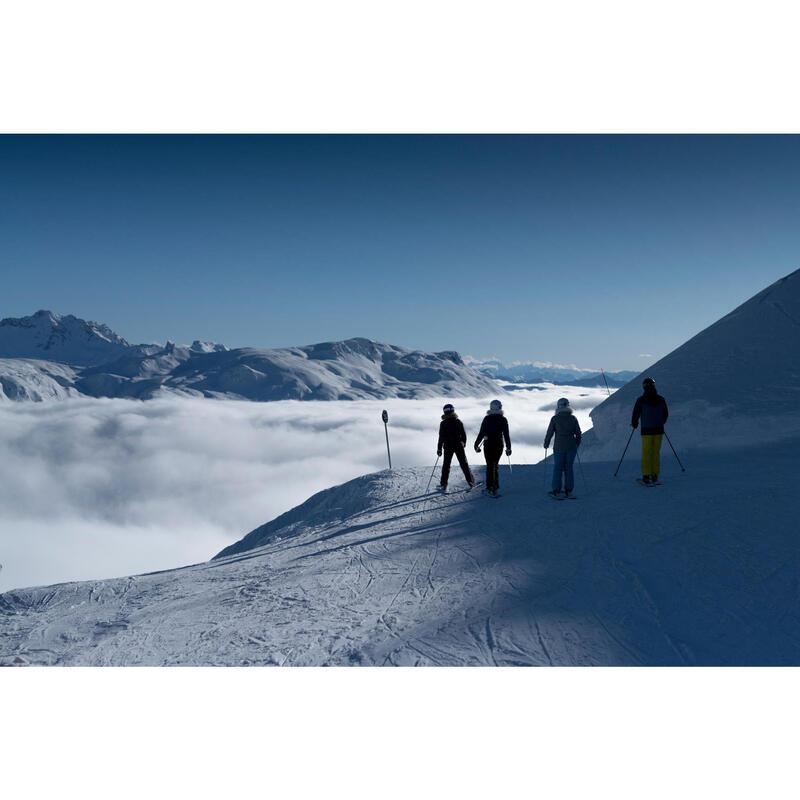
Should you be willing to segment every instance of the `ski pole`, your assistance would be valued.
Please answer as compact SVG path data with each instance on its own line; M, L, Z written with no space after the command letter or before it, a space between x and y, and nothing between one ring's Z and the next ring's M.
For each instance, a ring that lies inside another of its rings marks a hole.
M579 454L579 450L576 450L576 454L585 488L588 495L588 485L586 481L585 474L582 467L582 463Z
M620 467L626 453L634 432L636 428L632 428L629 438L619 462L616 470L613 477L616 477L618 473Z
M543 487L546 491L547 468L546 462L547 456L547 452L548 448L545 446L545 457L543 461Z
M513 474L513 471L510 458L510 454L508 457L509 468L510 470L510 474Z
M391 457L389 445L388 430L388 413L385 409L382 412L382 419L384 423L385 427L387 450L389 468L390 472L392 468L391 461Z
M437 455L437 458L426 488L426 494L428 493L431 481L435 472L436 467L438 463L440 456Z
M682 472L686 471L681 462L673 446L665 430L665 436L681 468Z
M610 395L610 391L604 372L604 371L601 367L601 372L607 391L609 397Z

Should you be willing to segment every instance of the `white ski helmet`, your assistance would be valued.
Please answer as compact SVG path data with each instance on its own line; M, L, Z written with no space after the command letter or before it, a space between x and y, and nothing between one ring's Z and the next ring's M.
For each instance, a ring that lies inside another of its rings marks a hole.
M502 409L502 404L500 400L495 399L490 402L490 411L498 411Z

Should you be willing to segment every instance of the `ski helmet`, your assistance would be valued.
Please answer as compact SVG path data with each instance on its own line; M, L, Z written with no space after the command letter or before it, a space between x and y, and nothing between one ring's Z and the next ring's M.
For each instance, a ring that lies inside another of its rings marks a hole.
M450 413L454 413L454 407L453 405L448 403L448 404L444 405L443 408L443 413L447 414Z
M569 406L569 402L567 398L562 397L557 400L557 408L560 408Z
M500 400L496 399L495 399L491 401L490 406L490 410L494 411L498 411L502 409L502 404Z
M655 382L653 378L649 377L648 377L643 380L643 387L648 388L646 387L651 387L655 388Z

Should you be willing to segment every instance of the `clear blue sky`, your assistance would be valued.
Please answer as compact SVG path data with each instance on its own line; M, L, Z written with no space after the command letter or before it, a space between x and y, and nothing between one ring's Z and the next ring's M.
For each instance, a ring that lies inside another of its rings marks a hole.
M237 346L276 347L361 336L428 350L452 349L479 357L549 361L610 369L643 368L768 284L800 266L800 136L0 136L0 316L23 316L42 308L104 322L131 342L206 339Z

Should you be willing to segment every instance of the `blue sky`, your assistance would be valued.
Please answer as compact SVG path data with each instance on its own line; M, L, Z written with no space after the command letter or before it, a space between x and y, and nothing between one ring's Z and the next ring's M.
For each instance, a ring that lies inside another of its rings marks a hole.
M454 349L478 357L549 361L610 369L642 369L767 285L800 266L800 138L793 136L455 136L0 136L0 316L22 316L43 308L104 322L131 342L206 339L237 346L275 347L361 336L428 350Z

